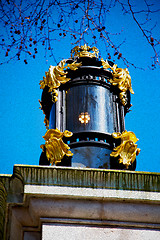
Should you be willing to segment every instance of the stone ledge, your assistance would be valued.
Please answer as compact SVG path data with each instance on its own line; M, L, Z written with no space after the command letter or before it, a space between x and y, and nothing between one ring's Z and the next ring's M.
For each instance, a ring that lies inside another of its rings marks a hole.
M0 175L0 182L7 194L7 202L23 202L24 186L28 185L49 186L75 187L82 188L104 189L121 190L135 191L156 192L160 192L160 173L152 173L131 171L113 170L82 168L65 167L45 166L19 165L14 165L13 175Z
M122 200L127 201L141 201L145 202L147 201L156 203L160 203L160 193L158 192L135 191L130 191L107 189L99 189L87 188L69 187L47 186L29 185L25 185L24 189L24 193L25 197L29 195L37 197L48 197L61 198L65 198L82 199L80 198L96 200L110 201L114 201L118 200L118 201Z
M62 167L42 166L15 165L13 175L22 176L24 184L36 185L59 186L83 187L90 188L115 189L128 190L135 191L160 192L160 173L137 172L135 171L110 170L101 169L81 168Z

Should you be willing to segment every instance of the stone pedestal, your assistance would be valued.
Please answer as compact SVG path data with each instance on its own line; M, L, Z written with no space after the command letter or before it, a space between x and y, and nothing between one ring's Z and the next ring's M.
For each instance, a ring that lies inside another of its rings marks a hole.
M0 180L3 191L1 191L1 197L4 207L1 208L1 235L4 239L29 240L36 239L51 240L82 240L80 239L88 240L92 239L96 240L103 239L139 239L160 239L160 174L156 173L135 172L127 171L107 170L80 168L72 168L35 166L15 165L13 175L4 175L0 176Z

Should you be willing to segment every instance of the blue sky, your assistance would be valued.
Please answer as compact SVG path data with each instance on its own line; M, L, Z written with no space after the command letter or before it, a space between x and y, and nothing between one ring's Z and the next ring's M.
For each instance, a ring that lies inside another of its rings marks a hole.
M56 65L53 58L45 59L43 56L45 51L41 49L35 59L28 60L29 64L25 65L23 61L13 61L7 64L0 66L1 78L1 91L0 95L1 111L0 117L1 133L1 155L0 173L13 173L13 164L19 164L38 165L41 152L40 145L45 142L42 137L45 133L46 129L43 123L44 117L43 113L39 108L38 98L40 100L42 91L40 90L39 83L43 78L50 65ZM148 56L152 54L152 50L147 44L141 33L137 29L135 24L125 18L120 18L116 17L110 16L110 21L114 23L109 26L113 28L120 20L123 27L123 37L128 36L125 46L122 46L122 52L132 61L136 62L137 66L143 66L146 70L141 70L137 68L130 67L129 69L132 80L132 86L135 94L131 96L132 110L126 117L126 130L134 132L139 139L138 147L142 150L137 158L137 166L136 171L160 172L160 164L159 151L160 147L159 140L160 105L159 104L160 100L159 83L160 71L158 68L153 71L148 68L150 58ZM67 38L61 41L57 41L54 46L57 63L64 58L70 57L70 51L73 46ZM98 46L101 52L102 57L106 60L106 51L99 41ZM116 61L119 67L125 68L123 61ZM156 15L157 20L159 15Z

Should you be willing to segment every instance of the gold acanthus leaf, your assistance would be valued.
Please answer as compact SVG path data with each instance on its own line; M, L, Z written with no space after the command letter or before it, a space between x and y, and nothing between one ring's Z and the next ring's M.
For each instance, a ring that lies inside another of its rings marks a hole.
M75 71L76 69L77 71L78 67L82 65L82 63L78 63L74 62L65 66L66 62L65 60L62 60L59 64L58 66L50 66L49 71L47 72L45 72L45 77L42 78L44 79L40 81L40 88L43 89L47 86L49 87L49 92L52 92L53 96L53 101L56 102L58 98L58 92L56 89L62 84L64 84L70 80L71 79L66 77L68 72L64 70L71 68L70 69Z
M71 79L69 78L67 78L67 72L63 70L70 69L75 71L76 70L83 64L81 63L76 63L76 61L73 62L73 63L65 65L65 60L62 60L58 66L50 66L49 71L44 74L46 75L45 78L44 76L42 81L40 81L40 88L43 89L47 86L49 87L49 92L51 92L52 97L52 101L55 103L58 99L58 91L57 89L60 85L65 83ZM45 115L45 117L44 122L47 129L49 128L49 122ZM41 108L42 110L42 106L40 102Z
M82 65L81 61L80 63L76 63L76 61L72 62L74 63L68 64L67 64L66 68L70 68L70 69L75 71L76 70L81 66L82 66Z
M115 64L112 66L110 66L107 60L105 62L102 57L102 59L101 60L103 68L106 69L111 69L113 74L113 78L108 81L114 86L116 86L116 84L121 92L119 95L119 96L121 100L123 105L125 106L127 103L127 98L126 93L128 89L133 95L134 93L134 92L131 85L131 78L129 72L127 68L123 69L121 68L117 68L117 65Z
M44 89L46 85L47 86L49 87L49 92L52 92L60 86L60 85L65 83L71 79L66 77L67 73L68 72L64 72L64 68L65 62L63 59L58 66L50 66L49 71L44 74L46 75L45 78L44 76L42 81L40 81L40 86L41 84L40 88L43 89Z
M45 139L46 143L40 146L44 151L44 148L46 148L46 155L51 164L51 165L56 164L62 160L65 154L67 156L72 156L73 154L70 150L69 152L70 147L66 144L65 144L62 139L64 135L66 137L70 137L74 134L73 133L67 130L63 131L65 132L60 132L57 128L55 129L49 129L43 137Z
M140 150L141 149L137 148L137 144L135 144L138 140L133 132L129 131L128 133L125 129L125 131L121 133L112 133L112 137L113 137L116 139L121 139L121 144L112 150L115 150L109 155L112 157L118 157L119 155L119 163L121 163L125 165L127 169L134 161L135 161L136 157L140 152Z

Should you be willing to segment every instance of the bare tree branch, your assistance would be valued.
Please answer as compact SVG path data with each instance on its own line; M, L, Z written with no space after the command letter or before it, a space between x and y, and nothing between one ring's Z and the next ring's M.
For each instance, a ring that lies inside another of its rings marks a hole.
M154 55L153 54L151 64L153 68L159 65L160 43L160 39L155 36L157 25L152 19L153 14L160 13L160 7L156 8L152 1L142 0L142 8L137 7L135 1L129 0L60 0L62 1L54 0L7 0L9 1L1 0L0 3L0 24L1 28L0 41L0 47L5 58L0 64L8 62L15 59L22 59L27 64L29 57L35 58L41 45L45 48L45 58L50 56L55 57L55 53L53 48L54 42L64 38L70 39L71 43L74 45L80 45L86 43L90 45L102 43L105 47L109 60L112 54L117 58L123 60L124 64L128 66L130 65L137 67L135 63L131 62L121 51L120 47L124 45L126 41L125 38L119 42L119 37L122 33L122 31L116 32L111 32L107 22L112 12L117 6L120 7L122 13L131 17L146 40L147 44L152 48Z

